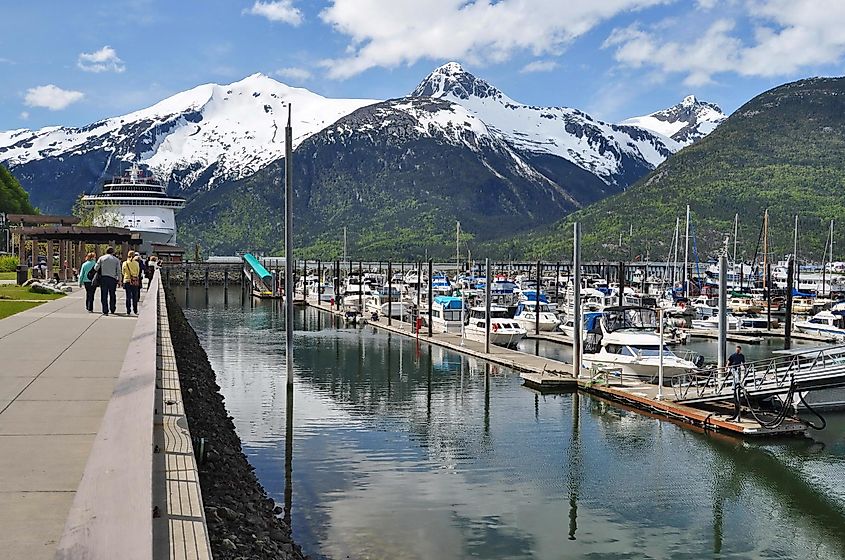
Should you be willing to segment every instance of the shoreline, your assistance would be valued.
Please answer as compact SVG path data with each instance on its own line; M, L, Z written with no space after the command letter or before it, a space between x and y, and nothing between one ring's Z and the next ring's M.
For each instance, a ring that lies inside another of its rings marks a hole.
M213 556L218 559L252 558L301 560L308 558L293 541L290 528L280 516L282 509L271 499L255 475L254 469L243 452L240 439L220 393L215 374L195 332L188 322L171 291L166 289L166 300L171 334L182 390L185 410L195 444L205 437L205 458L197 460L203 501Z

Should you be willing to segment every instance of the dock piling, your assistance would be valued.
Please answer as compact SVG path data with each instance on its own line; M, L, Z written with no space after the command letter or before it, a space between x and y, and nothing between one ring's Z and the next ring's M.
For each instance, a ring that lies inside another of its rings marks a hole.
M428 336L431 337L433 333L432 314L433 290L433 259L430 258L428 262L428 297L429 313L428 322Z
M724 369L726 365L727 322L727 258L724 254L719 257L719 281L718 320L718 369Z
M581 293L581 266L580 243L580 223L576 222L573 225L573 294L574 304L573 316L574 320L573 327L573 376L577 379L581 376L582 346L582 332L581 305L580 297Z
M486 275L485 292L485 314L486 318L485 323L485 353L490 353L490 334L491 322L490 318L491 308L491 271L489 258L485 258Z

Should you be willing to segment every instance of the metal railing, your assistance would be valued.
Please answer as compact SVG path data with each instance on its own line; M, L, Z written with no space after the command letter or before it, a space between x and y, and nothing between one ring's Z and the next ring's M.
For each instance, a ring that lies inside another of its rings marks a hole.
M845 386L845 345L839 345L798 352L747 363L743 366L716 368L675 376L671 381L675 396L677 401L691 403L733 399L735 384L741 385L750 396L762 397L787 393L793 385L798 390L807 390Z

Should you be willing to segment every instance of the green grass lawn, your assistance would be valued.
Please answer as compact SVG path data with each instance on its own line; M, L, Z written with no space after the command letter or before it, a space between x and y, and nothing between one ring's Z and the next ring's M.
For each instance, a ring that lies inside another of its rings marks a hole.
M39 294L30 291L28 287L24 287L13 285L0 285L0 302L7 300L33 300L46 301L58 299L65 296L62 294Z
M42 304L38 302L0 300L0 320L15 314Z
M0 272L0 280L16 280L16 272L12 271L13 272Z

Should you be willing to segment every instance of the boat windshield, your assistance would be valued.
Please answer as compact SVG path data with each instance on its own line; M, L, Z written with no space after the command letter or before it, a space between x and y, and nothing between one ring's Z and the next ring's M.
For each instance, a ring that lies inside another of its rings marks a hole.
M505 310L491 310L490 316L493 318L508 319L510 318Z
M660 345L643 345L641 346L632 346L631 348L634 353L638 354L643 357L656 356L660 355ZM672 352L668 347L664 345L663 348L663 356L675 356Z
M656 313L653 309L642 307L633 307L629 308L606 308L604 314L604 323L605 329L608 333L623 329L653 330L657 328Z

